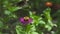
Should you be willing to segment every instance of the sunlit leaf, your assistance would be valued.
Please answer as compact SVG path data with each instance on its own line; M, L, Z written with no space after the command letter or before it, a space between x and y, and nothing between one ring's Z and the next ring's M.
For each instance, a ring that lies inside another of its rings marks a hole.
M51 30L51 34L56 34L56 32L52 31Z
M53 28L49 25L45 25L45 29L46 27L48 31L49 31Z
M22 34L23 33L22 28L21 26L17 25L16 26L16 30L17 34Z
M38 22L43 25L44 23L45 25L45 22L41 20L41 21Z
M35 31L36 30L34 24L33 26L32 24L31 31Z
M3 12L7 15L10 15L12 13L10 11L6 10Z
M9 11L13 12L19 9L22 9L19 7L8 7Z
M30 34L39 34L37 32L33 32Z

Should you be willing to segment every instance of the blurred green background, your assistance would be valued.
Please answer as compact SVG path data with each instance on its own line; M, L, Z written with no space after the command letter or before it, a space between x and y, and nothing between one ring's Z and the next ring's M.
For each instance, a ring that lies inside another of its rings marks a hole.
M41 34L43 32L44 34L59 34L60 33L60 0L0 0L0 34L17 34L17 32L16 32L16 25L19 25L20 23L19 23L19 19L20 17L24 17L24 16L31 16L31 15L29 15L29 11L31 11L31 12L36 12L36 14L35 15L37 15L37 18L38 16L41 16L43 19L42 21L45 21L46 22L46 20L49 20L50 19L51 22L51 19L49 18L48 17L51 17L52 18L52 23L56 24L57 25L57 27L56 26L52 27L50 31L48 31L44 28L44 25L43 28L41 27L40 26L43 26L41 25L37 27L37 31L39 27L41 28L40 30L42 31L41 33L38 33ZM46 6L46 2L52 2L52 6L51 7ZM34 20L36 20L36 17L32 16L32 17L34 17ZM47 10L51 12L44 12L44 11L47 11ZM50 8L51 10L48 10ZM48 26L48 29L49 29L49 26ZM48 13L47 15L46 13ZM33 34L35 34L34 32ZM48 9L45 8L48 8ZM43 14L45 14L43 15ZM51 15L49 16L49 15ZM44 17L44 16L46 16ZM45 17L47 17L45 18ZM45 30L43 31L43 30ZM46 9L46 10L45 9ZM37 19L38 19L38 18ZM38 22L38 21L37 21ZM49 24L48 24L49 25Z

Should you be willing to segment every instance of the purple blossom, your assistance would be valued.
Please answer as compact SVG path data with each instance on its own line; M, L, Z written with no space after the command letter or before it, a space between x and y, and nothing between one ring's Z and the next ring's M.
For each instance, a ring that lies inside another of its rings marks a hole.
M26 16L27 17L24 17L20 18L20 22L24 25L26 25L32 22L32 18L30 18Z

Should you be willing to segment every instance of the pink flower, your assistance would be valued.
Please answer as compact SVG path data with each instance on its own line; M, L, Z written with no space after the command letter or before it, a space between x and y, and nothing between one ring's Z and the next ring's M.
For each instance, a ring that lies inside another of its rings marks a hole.
M20 22L24 25L26 25L32 22L32 18L30 18L26 16L21 18L20 17Z

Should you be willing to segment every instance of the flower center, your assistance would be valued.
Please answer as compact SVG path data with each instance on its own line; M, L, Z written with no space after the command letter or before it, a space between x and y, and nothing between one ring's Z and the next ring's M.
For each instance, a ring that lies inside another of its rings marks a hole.
M25 16L24 19L24 21L28 21L29 19L29 17Z

